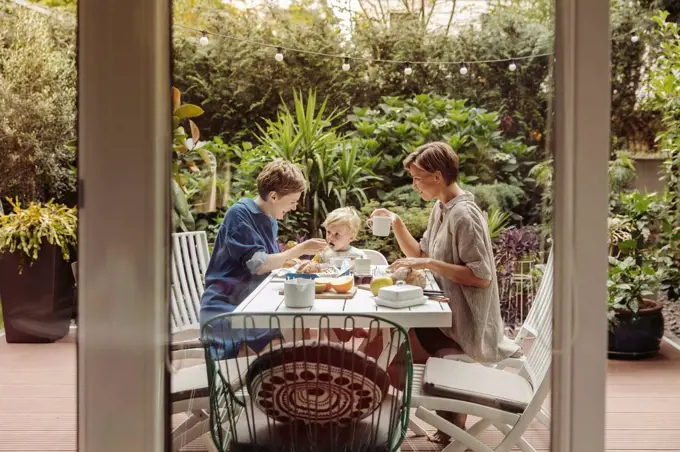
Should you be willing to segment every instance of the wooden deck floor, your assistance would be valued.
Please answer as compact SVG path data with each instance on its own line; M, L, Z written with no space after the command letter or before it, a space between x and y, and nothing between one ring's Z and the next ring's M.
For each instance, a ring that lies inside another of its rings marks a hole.
M75 340L72 335L57 343L44 345L9 345L0 336L0 451L76 451L76 351ZM653 359L639 362L609 361L609 377L607 387L607 427L606 438L608 451L680 451L680 352L665 343L660 355ZM533 425L526 438L539 450L550 450L549 431L539 425ZM437 451L442 448L426 439L409 436L402 450L425 451ZM486 444L495 445L500 441L500 435L491 429L482 439ZM195 443L188 446L186 450L204 450L201 444Z

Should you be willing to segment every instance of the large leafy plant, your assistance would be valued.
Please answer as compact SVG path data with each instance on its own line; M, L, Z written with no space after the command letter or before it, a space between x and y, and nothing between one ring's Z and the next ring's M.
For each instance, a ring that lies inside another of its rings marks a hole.
M656 291L660 288L661 282L665 277L665 268L654 265L654 261L637 262L633 256L628 256L621 260L610 255L607 287L608 291L608 315L611 329L619 323L621 314L630 315L635 319L639 312L645 305L645 299L654 296Z
M13 210L8 214L0 217L0 253L19 253L23 263L31 263L38 259L42 247L46 244L54 245L60 249L64 260L70 260L71 252L77 241L77 210L51 201L45 204L32 202L25 209L18 200L8 200Z
M172 198L173 206L172 217L173 229L182 231L193 230L195 226L195 222L189 206L188 197L195 194L201 190L191 190L192 186L196 187L197 183L196 177L207 170L210 180L210 197L209 204L211 209L215 211L216 203L216 176L217 162L213 153L205 148L206 142L201 142L199 127L190 119L203 115L203 110L194 104L182 104L180 91L173 87L172 91L173 123L172 164ZM185 128L185 122L189 127L189 134Z
M519 141L503 137L500 128L501 117L499 113L469 106L465 100L457 100L431 94L420 94L410 98L383 97L382 102L372 108L355 108L349 118L354 130L354 135L361 139L367 149L381 155L376 171L387 176L384 183L388 186L407 182L407 174L401 163L405 156L419 146L431 141L446 141L458 155L462 182L481 183L503 182L519 184L523 181L523 168L527 170L535 148L525 145Z
M663 285L669 300L676 300L680 298L680 221L680 27L677 23L669 21L669 13L661 10L654 18L656 25L653 35L660 44L656 49L655 63L650 72L650 83L653 96L649 101L650 106L663 112L662 121L662 129L657 136L658 147L665 157L662 172L666 185L664 198L667 208L661 231L661 259L668 270Z
M238 172L239 186L243 193L254 194L257 174L272 158L279 157L299 165L309 184L309 188L302 198L302 211L308 213L304 229L311 234L318 234L323 217L331 210L348 205L360 206L368 202L366 191L369 184L378 178L371 172L378 157L369 155L359 142L340 135L338 127L332 123L342 115L342 111L327 111L325 100L318 105L315 91L309 91L306 100L301 93L294 93L294 108L292 112L283 102L276 120L267 120L265 126L259 126L258 145L254 147L247 143L243 143Z

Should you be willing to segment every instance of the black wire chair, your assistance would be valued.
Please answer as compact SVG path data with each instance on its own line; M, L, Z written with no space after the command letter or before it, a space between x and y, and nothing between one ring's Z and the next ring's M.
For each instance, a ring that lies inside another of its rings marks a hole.
M210 397L210 427L214 445L221 451L333 452L356 451L398 451L405 437L408 425L413 366L407 332L401 326L376 316L332 314L289 314L275 313L249 314L229 313L212 318L201 330L206 359ZM383 336L380 360L359 352L360 339L353 337L348 342L332 342L329 338L332 327L351 331L356 328L368 329L369 337ZM245 337L274 337L269 343L253 350ZM231 355L233 350L241 350L236 366L226 366L225 356ZM315 330L320 335L318 340L309 340L309 332Z

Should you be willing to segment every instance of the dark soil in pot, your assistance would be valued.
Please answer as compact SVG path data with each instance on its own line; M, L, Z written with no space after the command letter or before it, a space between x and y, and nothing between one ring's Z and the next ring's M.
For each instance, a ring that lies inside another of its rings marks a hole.
M631 314L626 312L617 314L620 323L614 330L609 332L608 343L608 355L610 359L640 359L655 355L659 349L664 332L663 304L653 300L646 299L644 306L639 310L639 314L635 319Z

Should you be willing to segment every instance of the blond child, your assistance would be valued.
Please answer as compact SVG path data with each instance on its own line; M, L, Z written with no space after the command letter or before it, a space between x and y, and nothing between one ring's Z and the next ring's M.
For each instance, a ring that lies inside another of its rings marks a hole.
M331 263L332 258L345 257L352 259L367 257L363 251L352 246L351 243L356 240L358 234L362 223L359 213L352 207L337 208L330 213L322 225L326 231L326 240L328 245L319 255L322 263Z
M326 239L328 246L323 250L319 254L322 263L331 263L333 258L342 258L346 257L351 259L362 258L366 258L365 253L361 250L354 247L350 244L356 239L362 224L361 218L357 210L352 207L345 207L336 209L330 213L322 225L326 230ZM362 329L354 329L350 331L333 327L332 332L331 339L343 342L349 341L352 337L365 338L369 335Z

